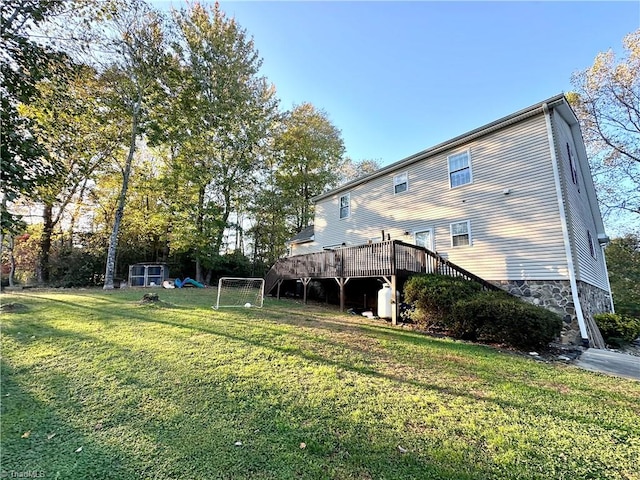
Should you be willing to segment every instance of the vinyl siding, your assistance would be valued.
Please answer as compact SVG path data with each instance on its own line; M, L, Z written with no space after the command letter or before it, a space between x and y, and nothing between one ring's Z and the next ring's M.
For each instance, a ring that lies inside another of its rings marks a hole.
M597 240L598 233L587 191L587 183L584 175L591 175L585 160L579 156L580 149L576 148L576 139L581 142L580 133L577 126L572 126L556 112L552 120L562 186L566 203L567 223L576 273L576 280L585 282L608 291L607 275L604 254ZM577 174L577 186L572 179L569 155L567 151L567 143L573 153ZM591 233L596 254L594 258L591 254L587 232Z
M351 214L349 218L339 219L339 197L347 192L342 191L316 203L315 242L309 246L318 250L324 246L339 244L354 245L382 239L382 230L393 239L414 242L413 232L434 228L435 249L455 263L488 280L547 279L567 279L568 275L562 232L544 115L540 114L472 141L463 146L429 156L403 168L354 187L350 192ZM467 149L470 153L473 183L454 188L449 187L447 156ZM451 247L450 223L470 220L472 246ZM407 171L409 191L398 194L393 192L393 175ZM511 189L506 196L503 189Z

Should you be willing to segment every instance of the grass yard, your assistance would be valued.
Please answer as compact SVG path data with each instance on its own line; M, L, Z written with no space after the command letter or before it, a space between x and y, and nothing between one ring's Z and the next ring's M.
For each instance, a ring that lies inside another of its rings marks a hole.
M158 290L163 305L137 303L145 291L48 291L1 295L2 303L18 302L24 309L2 315L2 473L7 479L28 471L47 479L254 479L640 479L640 383L581 370L568 364L549 364L475 345L427 337L377 321L340 314L333 309L266 299L264 309L210 309L215 302L214 289Z

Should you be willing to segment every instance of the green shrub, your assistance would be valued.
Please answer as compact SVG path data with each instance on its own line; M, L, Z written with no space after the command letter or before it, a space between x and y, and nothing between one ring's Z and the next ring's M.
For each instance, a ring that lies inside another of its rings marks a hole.
M502 292L482 292L475 297L457 302L452 312L450 329L452 335L457 337L483 341L504 343L515 347L528 349L544 347L561 333L562 321L560 316L546 309L533 305Z
M460 300L470 298L482 291L482 287L477 283L460 278L434 274L412 276L406 283L404 287L404 298L406 303L412 303L415 308L410 314L410 318L422 327L428 327L438 324L444 324L451 313L453 306Z
M633 341L640 335L640 320L632 317L612 313L594 314L594 319L607 343L620 346L619 345Z

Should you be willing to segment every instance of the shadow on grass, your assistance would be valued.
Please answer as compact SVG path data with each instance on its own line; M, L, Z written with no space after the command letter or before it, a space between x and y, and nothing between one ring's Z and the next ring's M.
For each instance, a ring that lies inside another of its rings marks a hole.
M66 421L66 415L56 412L55 406L41 401L32 396L20 383L20 375L3 360L1 364L2 400L2 447L0 456L3 478L56 478L111 479L134 478L139 477L125 459L130 458L125 452L100 443ZM75 452L81 446L81 451Z
M384 325L374 325L359 319L354 325L347 316L336 319L331 311L317 313L311 309L300 313L289 310L239 310L234 313L234 334L231 326L213 322L206 326L199 325L199 321L209 321L214 313L200 308L194 309L190 318L184 322L160 318L162 312L150 319L148 311L131 308L124 313L114 313L107 307L90 307L59 299L53 299L61 304L98 314L96 320L107 323L113 320L133 320L170 326L187 331L193 331L220 336L232 340L290 355L295 355L305 360L422 389L494 404L504 409L515 408L534 414L545 414L564 419L614 429L625 427L591 414L587 404L590 398L596 403L604 390L583 386L572 385L572 395L583 394L581 413L575 411L575 398L564 398L555 387L531 385L520 368L511 369L507 362L522 364L533 362L527 359L512 359L487 347L434 339L420 334ZM520 401L506 398L507 393L489 396L472 391L467 382L457 382L452 386L446 385L446 379L434 376L438 371L443 375L452 375L490 385L492 390L509 389L517 384ZM362 348L348 338L341 342L327 339L314 333L310 328L349 334L354 338L387 339L393 343L393 347L386 350ZM264 322L260 323L260 331L270 331L271 335L259 337L239 334L241 326L254 327L256 320L266 318L275 325L283 325L293 328L288 332ZM348 362L334 358L312 347L315 343L342 350L342 358L351 351ZM310 344L305 348L300 345L280 345L276 338L295 337ZM410 368L398 368L398 373L381 372L372 359L383 360L394 370L393 365ZM637 411L637 401L631 397L617 399L620 407ZM556 376L559 367L539 366L550 376ZM418 355L424 349L430 355L441 353L435 366L432 358ZM549 394L555 395L555 403L548 402ZM414 361L413 365L402 364L403 359ZM424 376L431 376L436 381L423 381ZM292 316L300 318L303 322L291 320ZM175 335L166 331L162 334Z
M295 355L307 361L318 363L363 375L371 376L425 390L485 403L492 403L504 409L515 409L528 412L532 416L549 415L562 419L614 430L628 430L629 426L621 425L597 415L570 413L575 410L575 405L567 404L562 398L558 398L558 404L548 405L548 394L557 392L546 388L531 386L518 380L521 389L527 390L526 398L521 401L510 400L505 398L493 398L470 392L464 382L460 387L444 386L437 383L429 383L404 376L390 374L378 371L372 364L358 366L348 362L337 361L312 351L306 351L299 347L283 347L270 342L261 341L230 333L220 329L176 322L155 318L142 321L164 324L179 328L192 329L262 348L269 349L288 355ZM471 369L471 374L484 380L495 388L502 386L511 386L514 382L505 376L504 364L496 366L474 366L470 368L467 362L462 359L452 362L444 360L437 366L440 371L455 369L452 373L468 374ZM436 343L441 350L447 350L449 345L462 347L462 351L488 348L447 343L425 338L424 343ZM630 397L625 407L632 409L638 405ZM576 397L567 397L568 402L576 402ZM588 404L584 404L585 411L592 411ZM400 337L406 336L406 332L398 332ZM395 337L395 330L388 335ZM418 344L422 343L422 339L416 339ZM542 405L535 399L544 401ZM310 336L309 340L317 340Z
M133 397L118 403L106 396L100 408L117 410L110 417L114 423L122 423L157 445L163 457L150 460L144 469L148 478L186 478L186 471L199 478L500 478L499 468L473 444L462 456L454 444L437 441L421 448L421 454L399 454L397 431L373 423L351 419L349 407L337 408L331 401L315 404L299 394L297 385L281 387L269 377L249 377L233 373L233 369L202 371L191 361L178 365L154 352L142 352L103 338L53 327L54 320L43 323L21 318L4 333L13 335L29 326L29 331L53 340L63 339L70 360L88 371L116 367L116 388ZM464 353L475 352L479 347L442 342L385 326L349 324L347 320L325 320L320 316L310 324L278 320L276 312L241 311L233 315L234 323L210 317L214 314L197 308L185 322L160 317L172 313L161 311L152 319L148 311L131 308L115 314L110 305L94 308L66 302L83 314L89 311L98 314L97 321L135 320L145 325L169 326L190 333L201 333L223 338L247 348L238 348L240 354L251 351L251 347L277 352L279 357L293 356L303 361L415 388L418 394L430 392L496 405L507 411L518 410L533 416L541 413L534 403L475 395L465 385L454 387L419 379L420 367L394 374L379 370L375 362L361 364L331 357L337 348L353 352L358 359L364 351L350 344L348 335L343 342L319 338L309 328L346 333L355 339L365 333L375 339L382 335L402 347L447 352L454 346L464 347ZM564 401L541 412L558 418L623 431L626 426L594 416L567 413L573 405ZM26 404L29 411L51 411L51 422L56 423L71 410L82 415L82 405L69 406L63 401L46 405L35 400ZM472 374L499 387L510 383L504 373L505 362L477 367ZM77 390L88 387L70 374L58 373L42 379ZM463 359L448 363L442 359L438 368L449 374L469 374L469 365ZM184 342L172 347L189 346L190 336L176 334L177 330L155 329L151 332ZM128 453L104 444L107 459L112 452L137 458L136 441L132 437ZM21 376L33 374L27 369L8 372L18 389ZM283 333L274 331L272 325L257 320L269 314L270 321L291 329ZM324 352L313 347L320 339L335 350ZM168 386L166 377L182 375L183 383ZM532 386L528 394L543 397L548 392ZM137 478L130 469L123 467L120 478ZM378 352L388 361L398 361L394 352ZM109 355L96 362L95 349L108 351ZM284 345L277 340L297 337L296 344ZM9 420L9 428L22 429L17 421ZM272 333L259 337L250 335L266 329ZM90 435L89 442L101 443L97 436ZM86 345L72 348L74 342L84 341ZM236 440L244 440L241 449L233 444ZM308 448L300 449L300 442L305 442Z
M136 363L137 353L102 340L108 350L114 350L112 358L128 357L133 360L119 372L117 390L124 395L137 391L135 398L104 398L100 406L69 392L86 392L87 396L102 398L101 392L87 392L87 375L78 377L51 370L44 372L39 368L38 379L51 400L45 404L31 396L20 384L31 372L22 369L17 371L3 363L3 394L11 394L3 405L3 466L7 469L25 469L59 473L61 478L140 478L140 472L129 465L139 463L136 437L149 439L163 455L137 467L153 478L241 478L439 478L475 479L486 478L483 468L444 460L457 458L454 447L442 445L436 448L438 464L411 454L399 454L396 437L374 425L366 425L336 414L331 403L315 407L296 395L284 395L279 385L256 379L240 379L233 376L210 378L206 372L189 372L184 378L184 382L167 390L167 385L153 386L143 381L130 383L144 362L147 372L170 372L175 366L152 357ZM103 430L85 435L62 419L72 417L76 423L85 423L88 416L107 419ZM66 361L85 369L100 368L84 351L70 348ZM102 441L111 432L129 432L131 449L117 448ZM69 333L41 326L39 332L47 337L64 339L67 349L72 345ZM160 418L147 408L157 402L174 407ZM77 335L76 340L91 341L92 345L84 347L93 351L100 340L88 335ZM19 436L28 429L32 432L25 443ZM242 449L233 444L239 439L244 440ZM307 442L308 448L300 449L300 442ZM318 428L318 418L324 421L323 428ZM46 440L49 433L57 433L54 438ZM77 446L83 446L83 452L75 453Z

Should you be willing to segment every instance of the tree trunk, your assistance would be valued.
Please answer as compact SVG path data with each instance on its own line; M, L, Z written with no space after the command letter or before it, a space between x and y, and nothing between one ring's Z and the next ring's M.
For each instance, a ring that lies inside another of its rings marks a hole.
M173 224L169 223L165 233L165 237L164 241L162 245L161 256L161 263L167 263L169 258L171 246L170 240L172 229L172 225Z
M10 270L8 279L8 283L10 287L14 287L14 280L16 268L16 262L14 254L14 250L15 240L13 235L10 235L8 240L9 244L8 246L9 248Z
M48 283L50 279L49 277L50 267L49 263L52 239L53 227L53 218L52 213L53 209L51 203L45 203L43 211L43 232L40 244L40 252L38 261L37 278L39 284L44 284Z
M198 206L196 224L196 229L198 234L198 238L202 240L204 236L204 209L205 187L200 185L198 193ZM196 281L203 283L203 275L201 261L201 257L202 253L200 244L199 246L198 244L196 252Z
M196 281L203 283L203 279L202 268L199 255L196 258L195 266L196 276Z
M110 290L114 288L114 280L117 248L119 228L123 217L124 209L134 154L135 154L140 105L140 96L138 102L134 105L132 119L132 125L129 151L123 171L123 181L121 190L118 201L112 232L110 238L106 266L105 277L103 289Z

